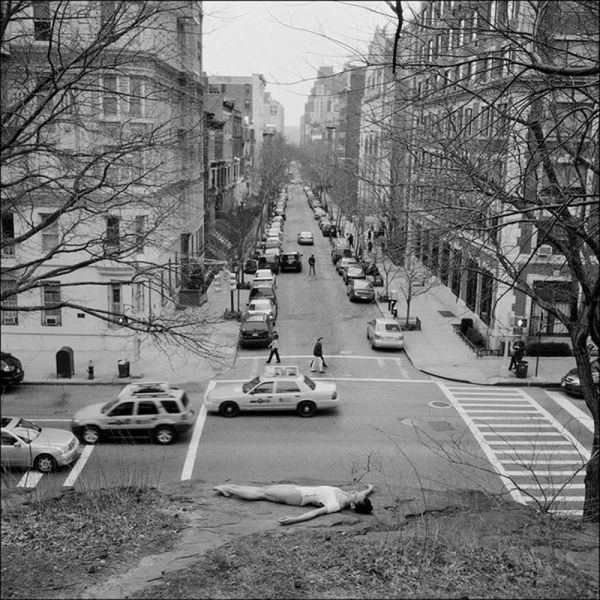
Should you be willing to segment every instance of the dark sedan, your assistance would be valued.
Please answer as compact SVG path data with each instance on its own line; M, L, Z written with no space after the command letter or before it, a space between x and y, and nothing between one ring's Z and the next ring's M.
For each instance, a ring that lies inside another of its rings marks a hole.
M575 367L567 372L563 377L561 381L561 387L566 391L574 395L582 396L583 394L581 386L581 382L577 367ZM596 359L591 362L592 378L594 383L597 387L600 386L600 372L599 359Z
M242 348L249 347L267 347L273 339L273 325L271 320L264 314L256 314L248 315L245 321L241 324L239 334L239 343Z
M11 354L2 351L0 355L0 385L15 385L21 383L24 377L24 372L22 366L21 361Z
M347 294L350 301L375 302L375 292L373 286L370 282L363 279L355 279L350 281L347 287Z

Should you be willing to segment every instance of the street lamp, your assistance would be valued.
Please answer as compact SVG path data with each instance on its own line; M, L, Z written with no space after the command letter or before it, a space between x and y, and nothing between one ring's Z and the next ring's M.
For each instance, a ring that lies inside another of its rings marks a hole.
M541 345L541 339L543 324L543 314L539 315L538 339L538 345L536 359L535 376L537 379L538 373L539 361L539 357Z

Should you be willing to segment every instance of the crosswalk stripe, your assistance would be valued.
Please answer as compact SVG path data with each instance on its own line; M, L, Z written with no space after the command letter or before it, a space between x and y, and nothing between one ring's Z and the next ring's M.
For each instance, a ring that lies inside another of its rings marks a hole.
M565 398L560 393L545 391L546 395L557 403L574 417L585 427L591 432L594 433L594 426L593 419Z
M30 488L36 487L39 482L43 477L42 473L38 471L28 470L22 477L17 484L17 487Z

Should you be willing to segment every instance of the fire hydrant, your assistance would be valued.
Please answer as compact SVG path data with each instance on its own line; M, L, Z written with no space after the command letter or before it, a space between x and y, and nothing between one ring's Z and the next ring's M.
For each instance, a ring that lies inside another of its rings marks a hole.
M94 364L92 360L90 360L88 364L88 369L87 367L88 375L88 379L92 380L93 378L94 380Z

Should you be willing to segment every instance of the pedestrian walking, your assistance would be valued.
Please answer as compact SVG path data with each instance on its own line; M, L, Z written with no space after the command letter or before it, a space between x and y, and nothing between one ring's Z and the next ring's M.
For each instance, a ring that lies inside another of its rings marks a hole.
M317 370L321 373L323 373L325 368L329 365L326 364L323 356L322 343L323 338L319 337L313 349L313 358L311 362L310 369L311 372L315 372Z
M368 240L371 241L372 239L372 229L369 229L368 232Z
M354 237L353 236L351 232L349 235L348 233L348 239L349 247L352 248L353 246Z
M277 363L281 363L281 362L278 350L279 350L278 339L279 337L277 332L275 331L272 339L268 347L270 348L270 353L268 358L265 362L269 365L274 355L277 359Z
M525 349L525 342L521 339L517 339L512 345L512 354L509 369L510 370L514 369L521 362L524 355Z
M373 248L373 244L371 240L369 240L368 243L368 252L371 253Z
M348 507L361 514L370 514L373 508L368 496L373 492L374 486L368 483L367 490L348 492L333 486L299 486L295 484L279 484L264 486L245 486L233 484L226 484L213 487L216 492L226 497L232 496L251 501L261 500L300 507L310 505L318 507L303 514L293 517L284 516L278 519L280 524L285 525L309 520L324 514L339 512Z
M315 268L316 260L312 253L308 260L309 268L309 275L311 274L316 275Z

